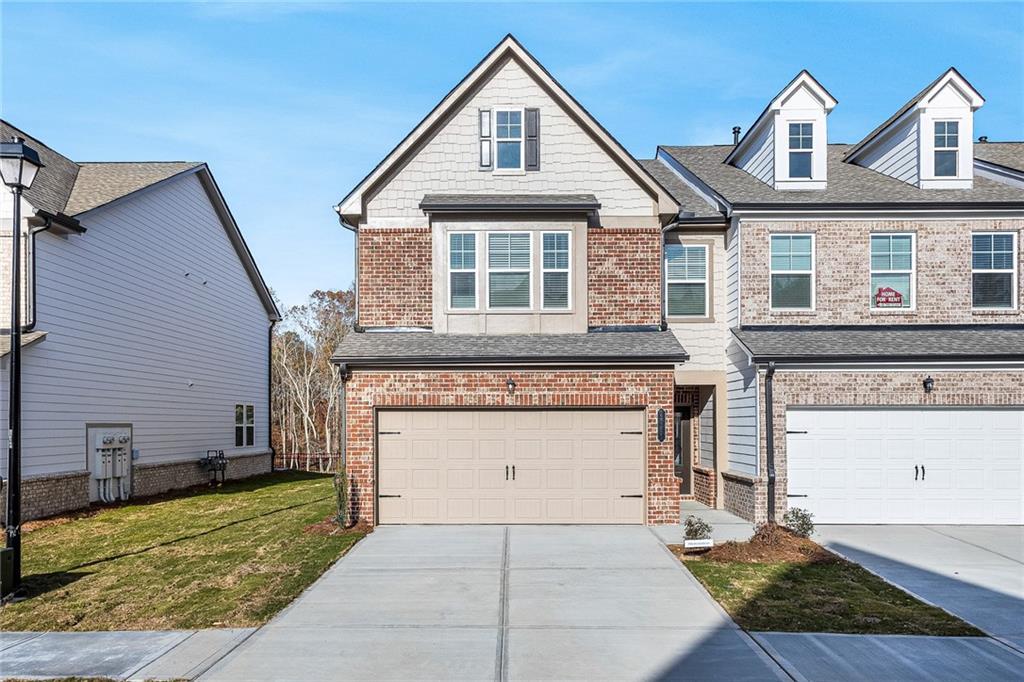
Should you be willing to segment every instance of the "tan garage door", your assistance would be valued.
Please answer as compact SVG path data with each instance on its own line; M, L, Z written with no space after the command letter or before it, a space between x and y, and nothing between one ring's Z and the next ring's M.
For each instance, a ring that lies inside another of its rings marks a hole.
M644 412L640 410L385 410L378 412L379 522L385 523L644 523Z

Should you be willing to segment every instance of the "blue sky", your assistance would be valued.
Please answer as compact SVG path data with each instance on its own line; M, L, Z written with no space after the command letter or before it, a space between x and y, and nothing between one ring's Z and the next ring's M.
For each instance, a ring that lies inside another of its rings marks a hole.
M505 33L512 32L635 156L649 159L657 144L725 143L733 125L749 126L768 100L802 68L808 68L840 101L829 119L830 142L855 142L950 65L956 65L988 100L976 117L975 132L996 139L1024 139L1024 3L604 4L184 4L0 3L0 105L4 117L75 160L203 160L209 163L267 280L286 304L300 303L313 288L345 288L352 280L352 237L338 225L332 208Z

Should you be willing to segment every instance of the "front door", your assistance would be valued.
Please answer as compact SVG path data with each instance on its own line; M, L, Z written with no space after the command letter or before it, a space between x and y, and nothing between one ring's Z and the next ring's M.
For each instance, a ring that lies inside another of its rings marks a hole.
M675 474L677 478L681 479L680 486L680 493L684 495L692 495L692 462L690 425L691 413L691 408L676 406L674 414L674 458Z

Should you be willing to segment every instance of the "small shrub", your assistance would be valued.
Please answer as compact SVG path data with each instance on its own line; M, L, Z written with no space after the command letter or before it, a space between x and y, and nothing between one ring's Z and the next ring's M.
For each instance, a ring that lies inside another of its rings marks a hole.
M814 530L813 514L805 509L795 507L789 509L784 515L783 520L783 524L792 532L796 535L803 538L808 538L813 534Z
M336 500L336 511L335 522L342 528L347 528L349 524L349 485L345 467L339 464L339 467L333 478L333 482Z
M707 539L712 537L712 526L702 519L690 514L684 521L684 538L688 540Z

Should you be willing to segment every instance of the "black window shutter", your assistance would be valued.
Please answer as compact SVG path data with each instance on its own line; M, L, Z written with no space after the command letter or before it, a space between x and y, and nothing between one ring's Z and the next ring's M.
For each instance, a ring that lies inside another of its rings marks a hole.
M480 169L490 169L492 165L491 116L491 109L480 109L478 113L479 153L479 165Z
M535 108L525 108L526 129L525 140L525 170L530 171L536 171L540 169L539 148L539 109Z

